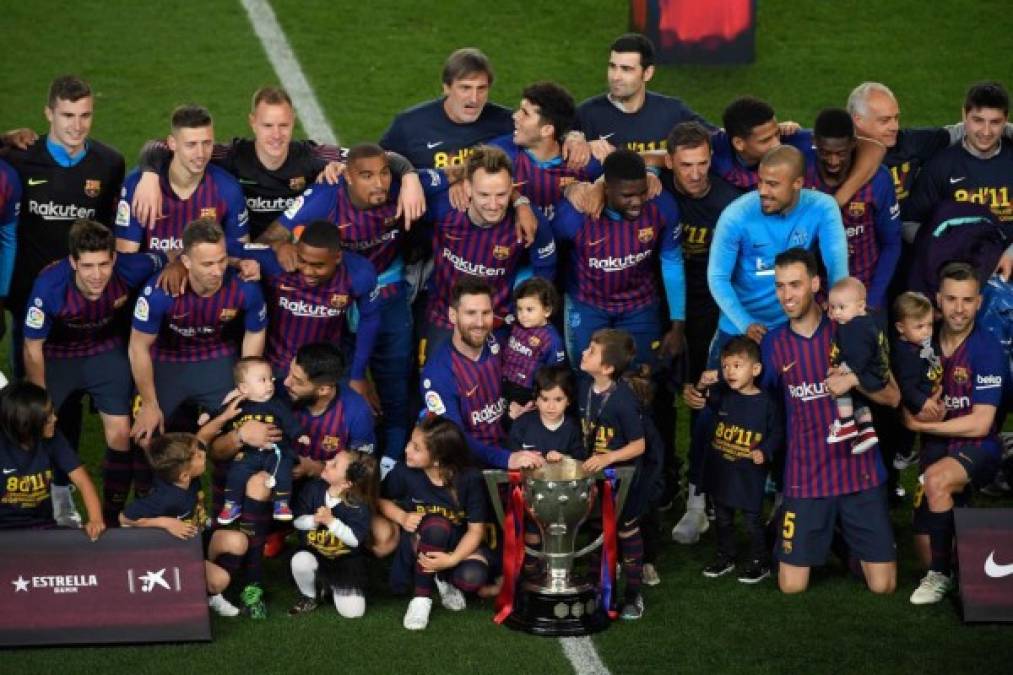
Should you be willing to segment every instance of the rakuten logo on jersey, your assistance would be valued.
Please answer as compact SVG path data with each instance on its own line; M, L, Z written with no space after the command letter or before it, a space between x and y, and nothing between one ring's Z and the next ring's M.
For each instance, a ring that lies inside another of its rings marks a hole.
M327 305L316 305L300 300L291 300L285 297L279 297L279 307L286 310L299 317L318 318L327 318L340 316L343 310L334 308Z
M864 235L865 231L865 225L855 225L846 228L846 237L850 239Z
M259 213L270 212L280 212L289 208L295 201L295 197L279 197L272 199L257 196L255 197L250 197L246 199L247 208L251 211Z
M523 344L512 335L509 338L508 345L509 349L530 358L533 354L533 350L528 346Z
M798 385L788 385L789 394L794 398L803 401L810 401L831 396L824 382L814 383L805 382Z
M506 276L506 268L488 267L482 264L477 264L467 260L446 248L442 248L442 257L450 262L454 268L463 273L475 276Z
M971 402L969 396L956 396L944 395L942 398L944 406L947 410L961 410L971 407Z
M94 219L96 215L96 209L92 208L86 208L71 204L58 204L51 201L42 203L38 202L34 200L30 200L28 206L28 212L47 220L61 220Z
M350 241L346 241L341 243L342 249L358 251L367 250L382 245L395 239L399 233L399 229L393 229L385 232L378 237L366 240Z
M150 237L148 247L151 250L163 251L182 250L183 246L182 239L180 238L170 236L166 238Z
M652 255L653 250L650 250L634 254L630 254L622 257L589 258L588 265L592 269L597 269L607 272L613 272L622 271L637 266Z
M470 419L472 426L476 426L496 422L502 415L505 409L505 399L500 398L494 403L487 404L480 410L471 412Z

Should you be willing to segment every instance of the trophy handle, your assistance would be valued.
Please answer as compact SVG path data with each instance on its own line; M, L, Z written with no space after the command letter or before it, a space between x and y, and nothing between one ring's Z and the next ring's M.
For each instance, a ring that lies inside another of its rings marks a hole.
M499 485L509 483L509 475L507 471L498 469L492 469L488 470L483 470L483 476L486 482L487 488L494 512L501 527L505 525L505 516L501 499L499 493Z

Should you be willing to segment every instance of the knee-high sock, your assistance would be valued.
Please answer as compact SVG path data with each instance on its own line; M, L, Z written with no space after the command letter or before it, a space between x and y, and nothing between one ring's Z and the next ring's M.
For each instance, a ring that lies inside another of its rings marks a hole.
M444 552L448 549L452 531L452 526L446 518L431 515L424 518L418 527L418 543L417 550L418 554L433 552ZM414 593L416 597L431 597L434 585L433 574L424 570L416 560L414 579Z
M258 501L247 497L244 501L240 525L240 529L248 538L248 547L245 559L246 583L262 583L263 577L262 565L264 544L272 522L272 512L273 506L270 501Z
M643 557L643 540L638 527L633 533L627 536L619 535L619 547L626 584L625 593L627 600L631 600L639 593L642 579Z
M133 472L132 465L132 454L130 450L117 450L107 447L103 461L102 468L103 491L102 496L102 511L107 527L119 527L118 517L126 502L130 489Z
M135 496L142 496L150 492L152 486L153 476L151 468L143 449L138 445L131 443L131 450L132 476Z
M931 553L931 560L930 569L939 573L950 574L952 566L951 562L954 532L954 522L953 509L939 513L929 511L926 523L928 527Z

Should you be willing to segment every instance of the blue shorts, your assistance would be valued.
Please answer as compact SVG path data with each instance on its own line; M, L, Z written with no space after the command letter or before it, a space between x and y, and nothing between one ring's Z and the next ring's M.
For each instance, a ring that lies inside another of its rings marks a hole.
M204 361L179 363L154 361L153 370L157 400L165 418L167 421L182 403L187 402L198 405L211 414L220 409L225 396L235 387L232 370L236 359L231 356L223 356Z
M962 466L967 474L969 482L961 492L952 494L955 507L970 507L974 491L989 485L994 480L1000 465L1000 458L993 452L978 446L962 446L935 458L923 458L922 466L926 468L943 457L952 457ZM913 497L912 531L916 534L928 534L929 528L925 520L928 513L928 501L924 497L924 487L919 482Z
M57 411L70 395L76 392L88 393L99 411L108 415L124 416L130 414L133 383L129 362L124 350L117 348L103 353L84 357L54 358L47 357L45 373L47 390Z
M885 485L854 493L824 498L806 498L784 497L781 527L775 547L775 555L778 561L801 567L819 566L825 563L833 538L835 529L838 525L851 552L861 561L872 563L895 562L896 550L889 513Z

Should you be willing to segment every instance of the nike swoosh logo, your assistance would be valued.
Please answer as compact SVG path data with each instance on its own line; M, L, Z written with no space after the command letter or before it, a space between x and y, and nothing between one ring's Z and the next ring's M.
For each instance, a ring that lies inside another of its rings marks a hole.
M480 385L476 385L464 395L467 397L470 397L476 392Z
M353 224L349 223L344 223L346 224L341 224L337 226L337 229L345 229L353 226Z
M762 248L766 246L766 243L753 243L752 246L753 249L757 249Z
M432 149L437 147L443 144L445 142L441 141L437 141L439 142L427 142L426 144L428 149Z
M279 290L280 290L284 292L291 292L297 290L296 288L291 286L285 285L281 284L283 285L279 285Z
M239 181L241 184L250 185L258 185L257 181L253 180L246 179L240 178Z
M786 373L790 370L796 365L797 361L792 361L794 362L789 363L781 367L782 373Z
M615 132L613 132L608 134L599 136L599 140L606 140L615 135Z
M12 469L3 468L3 474L6 475L12 473L13 473L18 470L16 468Z
M598 245L605 241L608 237L603 237L593 242L589 242L588 245L589 246L593 247Z
M171 317L173 320L177 320L185 318L188 314L189 313L182 313L184 314L174 315Z
M961 177L957 178L949 178L950 185L951 184L955 184L960 182L966 179L966 177Z
M522 443L522 449L526 449L533 448L536 446L532 444L530 444Z
M29 178L27 182L29 186L35 186L47 183L49 179L33 179Z
M994 578L1001 578L1013 575L1013 563L1007 564L997 564L994 559L994 549L989 555L984 564L984 570L987 576Z

